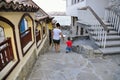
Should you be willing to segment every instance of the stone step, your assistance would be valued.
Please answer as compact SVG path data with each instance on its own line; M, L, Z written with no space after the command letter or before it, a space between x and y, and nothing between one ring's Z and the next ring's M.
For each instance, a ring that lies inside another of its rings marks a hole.
M90 31L98 31L92 27L88 27L86 28ZM112 31L116 30L112 27L110 26L106 27L109 29L107 30L114 30Z
M108 30L116 30L111 26L107 26Z
M103 23L107 26L110 26L111 24L111 23L106 21L102 19Z
M108 35L118 35L118 32L114 30L110 30L107 34Z
M120 53L120 47L106 47L108 48L103 49L105 48L100 48L99 50L104 54L113 54Z
M107 41L116 40L120 40L120 36L118 35L107 35L106 39ZM98 40L97 36L92 36L94 40Z
M115 35L119 33L114 29L112 28L107 29L110 31L106 33L109 35L110 35L114 34L112 35L116 34ZM92 29L88 29L88 32L92 34L95 34L93 33L98 32L98 30Z
M106 47L118 47L119 46L120 48L120 41L107 41L106 43ZM103 47L100 42L95 42L99 47Z
M118 35L117 31L113 30L111 30L106 34L109 35ZM89 31L89 32L91 35L95 35L96 34L94 33L98 31Z

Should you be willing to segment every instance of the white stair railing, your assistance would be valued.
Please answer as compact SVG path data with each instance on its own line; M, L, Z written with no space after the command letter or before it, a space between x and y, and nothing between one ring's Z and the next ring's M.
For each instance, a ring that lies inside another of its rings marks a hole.
M110 8L106 9L105 13L106 11L106 15L105 18L106 18L108 22L110 22L113 27L118 33L119 35L120 33L120 15L117 14L119 13L117 13L112 9L108 9Z
M107 31L105 31L103 27L99 24L98 26L98 24L91 27L93 27L92 30L94 27L94 33L96 36L97 41L99 42L101 47L105 48L106 43Z
M120 17L118 16L117 15L116 26L116 30L119 29L120 23Z
M93 24L91 24L91 28L92 28L96 36L97 42L98 40L102 48L103 46L105 49L106 43L107 32L109 32L108 28L107 27L101 19L90 6L86 6L86 7L81 8L81 10L88 10L93 14L91 15L95 15L94 16L96 20L95 19L96 22L93 21ZM110 13L109 15L111 15ZM110 20L111 22L111 19Z

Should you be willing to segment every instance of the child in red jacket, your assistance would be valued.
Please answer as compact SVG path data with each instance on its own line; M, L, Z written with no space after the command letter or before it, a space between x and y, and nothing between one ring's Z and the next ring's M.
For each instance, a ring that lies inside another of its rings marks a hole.
M68 37L66 43L67 47L66 48L66 53L71 52L72 48L72 40L71 42L70 37Z

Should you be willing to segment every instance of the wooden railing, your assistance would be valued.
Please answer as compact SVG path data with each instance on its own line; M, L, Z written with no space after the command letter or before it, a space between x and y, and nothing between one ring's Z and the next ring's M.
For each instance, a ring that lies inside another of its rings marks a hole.
M31 28L28 29L22 33L21 34L21 45L23 49L30 41L32 41Z
M43 34L45 34L45 29L47 28L43 27Z
M11 61L14 59L12 47L11 42L11 38L7 38L7 39L0 43L0 71Z
M41 40L40 30L38 31L36 31L36 42L38 43L39 40Z

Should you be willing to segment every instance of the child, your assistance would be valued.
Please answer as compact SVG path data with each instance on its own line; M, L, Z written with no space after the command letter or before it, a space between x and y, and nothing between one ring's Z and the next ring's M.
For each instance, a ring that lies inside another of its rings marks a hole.
M72 40L71 42L70 37L68 37L66 43L67 47L66 48L66 53L71 52L72 48L71 50L72 46Z

